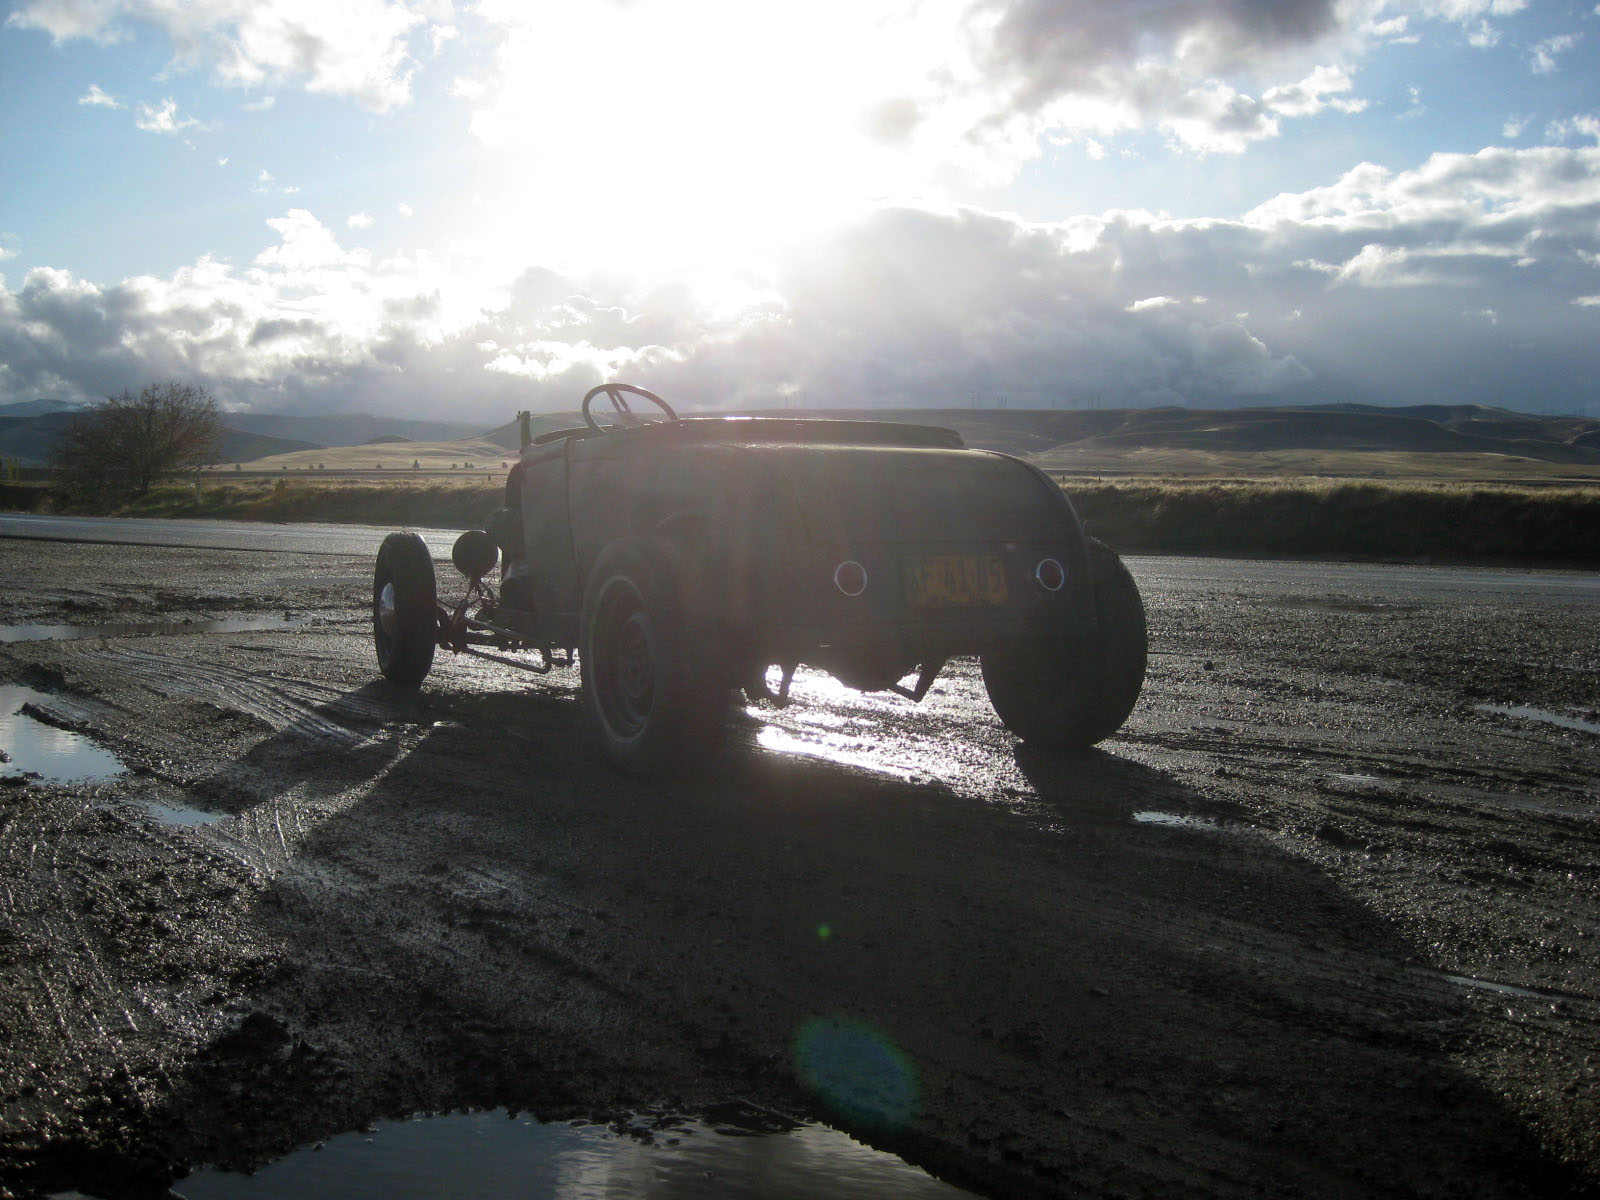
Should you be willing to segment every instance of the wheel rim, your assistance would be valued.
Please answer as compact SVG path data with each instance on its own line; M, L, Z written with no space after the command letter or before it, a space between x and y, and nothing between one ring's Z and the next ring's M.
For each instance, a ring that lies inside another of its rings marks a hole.
M636 736L646 725L653 707L655 676L654 645L649 616L640 596L630 587L618 586L604 605L595 643L598 660L595 665L597 696L603 718L617 736L625 738Z
M376 590L374 598L374 634L380 669L386 668L392 658L395 635L399 626L393 580L386 580Z
M378 595L376 607L376 615L379 628L387 637L392 638L396 634L398 622L394 586L392 581L383 583Z

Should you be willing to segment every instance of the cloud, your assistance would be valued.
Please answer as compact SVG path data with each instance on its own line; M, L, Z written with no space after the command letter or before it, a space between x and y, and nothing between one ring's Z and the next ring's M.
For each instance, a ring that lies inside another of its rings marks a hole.
M176 101L168 97L156 106L140 105L135 120L135 126L141 130L158 134L173 135L189 129L207 129L197 118L178 116Z
M1558 68L1557 57L1576 46L1581 39L1579 35L1569 35L1550 36L1536 44L1530 52L1530 67L1534 74L1553 74Z
M1093 0L981 0L970 10L968 31L978 69L987 87L985 125L991 129L1020 123L1034 131L1051 127L1103 135L1152 125L1166 130L1179 145L1203 153L1241 151L1253 142L1281 135L1283 122L1328 112L1356 113L1367 105L1354 91L1349 67L1375 44L1417 40L1409 31L1412 20L1465 23L1511 12L1513 7L1484 0L1438 3L1385 3L1379 0L1164 0L1160 3L1103 4Z
M347 227L353 229L367 229L373 227L374 221L370 214L363 212L357 212L347 217L346 222Z
M272 218L268 244L243 268L206 258L165 278L142 276L104 287L61 270L34 270L0 296L0 398L84 398L174 375L203 379L231 404L446 413L497 422L516 407L569 408L587 385L619 376L708 407L773 405L793 397L812 405L908 405L1229 404L1267 401L1480 402L1568 412L1594 403L1587 383L1600 375L1593 311L1600 303L1600 146L1489 147L1475 154L1437 154L1405 172L1362 164L1322 187L1279 196L1237 220L1173 220L1121 211L1044 224L968 209L886 208L796 246L749 301L733 308L615 271L599 276L551 269L536 259L475 260L458 254L381 259L348 247L307 208Z
M1600 142L1600 115L1588 114L1552 121L1546 128L1546 138L1553 142L1563 142L1585 138Z
M134 25L153 26L170 40L178 66L208 70L220 84L252 88L287 85L350 99L373 111L386 112L409 102L413 63L408 46L414 35L435 30L429 14L447 6L425 0L392 3L387 0L343 0L335 4L285 0L188 0L184 4L159 0L23 0L6 20L8 24L47 32L57 43L82 38L105 44L125 39Z
M123 109L125 105L112 96L103 91L98 85L91 84L88 91L78 100L78 105L85 106L102 107L112 109Z

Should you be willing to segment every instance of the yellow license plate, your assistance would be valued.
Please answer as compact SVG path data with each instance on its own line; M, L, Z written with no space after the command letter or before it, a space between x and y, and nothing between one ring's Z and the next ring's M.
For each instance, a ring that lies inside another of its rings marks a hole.
M997 556L962 555L935 555L906 559L903 566L907 602L914 607L961 607L1000 604L1008 597L1003 561Z

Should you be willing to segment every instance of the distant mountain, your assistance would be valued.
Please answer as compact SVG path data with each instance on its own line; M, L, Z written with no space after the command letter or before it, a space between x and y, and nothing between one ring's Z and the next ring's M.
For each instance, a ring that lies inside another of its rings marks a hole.
M1042 459L1058 450L1081 458L1100 449L1112 456L1143 449L1230 452L1272 451L1479 454L1522 458L1556 464L1600 465L1600 419L1528 414L1474 405L1379 406L1352 404L1217 409L1157 408L1077 410L961 409L852 409L767 411L748 415L780 417L816 416L929 424L957 430L969 446ZM219 462L230 464L296 451L401 441L446 442L477 438L515 453L520 441L515 420L489 431L463 423L357 415L328 417L229 413ZM60 410L26 417L14 405L0 407L0 457L33 466L48 463L55 438L75 414ZM583 424L576 413L539 413L532 418L533 435Z
M79 415L77 411L55 411L32 417L6 416L7 408L0 408L0 459L16 462L23 466L42 466L50 463L56 441L64 429ZM269 455L322 448L321 444L247 432L225 427L220 443L218 461L228 463L249 461Z
M1147 448L1219 451L1351 451L1509 455L1554 463L1600 464L1600 419L1542 416L1472 405L1386 407L1352 404L1310 406L1272 406L1232 409L1159 408L1087 410L830 410L819 415L925 423L955 429L970 446L1027 456L1068 448L1081 451Z
M314 450L326 448L321 444L224 428L217 461L224 463L244 463L268 456L306 450Z
M0 419L23 418L77 410L88 406L71 402L45 398L9 403L0 406Z
M770 410L745 414L770 417L821 417L928 424L956 430L968 446L1028 457L1068 448L1076 450L1150 448L1217 451L1352 451L1510 455L1554 463L1600 464L1600 419L1542 416L1475 405L1380 406L1352 404L1221 409L1154 408L1075 410L971 409L882 409ZM579 425L582 418L571 414L535 414L532 434ZM479 436L512 450L518 448L518 427L514 421Z
M57 437L79 415L74 411L54 411L35 416L6 416L7 409L0 409L0 458L18 462L24 466L46 465L50 460Z
M470 423L385 417L367 414L313 416L273 413L241 413L223 413L226 425L239 431L297 440L320 446L351 446L367 444L380 437L401 437L414 441L449 441L477 436L482 432L482 425Z

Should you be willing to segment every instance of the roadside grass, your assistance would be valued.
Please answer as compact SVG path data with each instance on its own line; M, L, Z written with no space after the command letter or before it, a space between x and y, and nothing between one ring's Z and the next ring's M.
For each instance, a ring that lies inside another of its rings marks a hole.
M1184 481L1120 479L1072 482L1065 487L1092 534L1128 552L1443 561L1547 562L1580 565L1600 563L1600 487L1555 488L1456 482L1357 482L1317 479Z
M1263 556L1407 561L1541 563L1588 567L1600 565L1600 486L1550 487L1452 481L1347 481L1319 479L1200 480L1120 477L1075 479L1063 485L1091 532L1125 553ZM304 473L295 477L233 480L205 477L198 491L192 482L164 484L116 515L299 522L334 522L400 527L466 528L481 526L503 499L503 477L497 473L456 479L429 477L393 480L313 478ZM37 502L41 490L14 484L0 492L0 506L23 511L68 511Z

